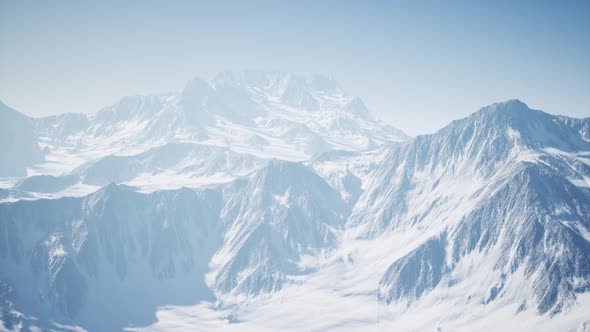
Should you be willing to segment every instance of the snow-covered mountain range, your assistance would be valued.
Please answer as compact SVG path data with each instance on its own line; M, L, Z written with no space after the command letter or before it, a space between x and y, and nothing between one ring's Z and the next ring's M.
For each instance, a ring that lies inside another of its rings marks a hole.
M534 111L518 100L492 104L431 134L412 138L372 117L360 98L349 95L336 81L322 76L258 71L222 72L209 82L194 78L180 93L129 97L92 115L70 114L34 119L0 104L0 246L0 331L69 330L110 331L228 330L247 331L452 330L496 329L590 331L590 118L577 119Z

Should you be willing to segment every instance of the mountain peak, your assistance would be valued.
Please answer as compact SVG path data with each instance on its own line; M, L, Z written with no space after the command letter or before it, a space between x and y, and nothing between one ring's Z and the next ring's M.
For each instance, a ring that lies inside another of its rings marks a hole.
M535 113L540 114L545 114L544 112L537 110L530 109L527 104L518 99L512 99L502 102L497 102L479 109L475 114L480 114L484 116L494 116L503 115L512 117L519 116L530 116Z
M278 79L287 75L287 73L276 71L250 70L235 71L233 70L225 70L216 74L211 81L213 86L220 86L227 85L234 86L263 88L268 85L271 84Z
M497 109L517 110L522 109L529 109L529 107L523 102L519 99L510 99L503 102L499 102L495 103L487 107L494 107Z
M277 88L281 85L288 84L301 84L315 91L323 91L340 90L342 89L339 83L331 77L316 73L299 73L276 70L243 70L239 71L225 70L215 75L211 82L213 86L228 85L265 89Z
M526 104L516 98L484 107L467 117L453 122L433 135L420 137L419 141L433 139L456 153L465 149L475 149L470 153L481 158L485 155L479 149L486 149L488 157L496 157L508 153L509 149L517 145L521 148L536 150L548 148L554 148L564 151L578 151L590 148L590 142L584 137L585 133L579 122L571 121L566 118L549 114L539 110L530 109Z
M191 105L195 108L207 98L217 97L217 104L225 104L236 111L252 115L260 112L250 112L258 102L274 104L278 101L284 106L294 109L314 112L324 109L338 109L343 110L367 120L373 120L367 108L361 99L351 95L332 77L317 73L298 73L282 71L246 70L238 71L226 70L220 72L209 82L196 78L188 82L183 92L183 101L192 100Z
M464 118L452 121L449 126L454 126L461 123L472 122L488 124L486 126L502 127L506 125L526 125L527 122L553 118L553 116L542 111L529 108L525 103L518 99L512 99L502 102L497 102L481 108Z

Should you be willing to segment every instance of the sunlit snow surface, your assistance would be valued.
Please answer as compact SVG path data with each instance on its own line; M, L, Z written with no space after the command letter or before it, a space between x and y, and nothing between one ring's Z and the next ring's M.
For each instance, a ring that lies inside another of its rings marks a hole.
M547 315L539 316L533 311L527 311L516 314L519 305L508 301L500 301L485 305L465 298L465 288L480 289L482 281L497 278L482 267L477 271L468 271L471 282L463 286L435 290L409 308L387 306L375 300L375 288L388 263L402 256L417 243L424 240L425 235L414 230L400 230L374 241L344 241L341 248L327 258L314 258L312 263L322 269L298 279L296 283L268 296L253 299L227 298L224 302L224 309L220 310L216 304L207 302L192 306L162 306L157 312L157 322L147 327L127 329L131 331L183 331L191 329L213 331L361 331L407 330L416 331L431 330L466 331L496 329L515 331L586 331L590 322L588 311L590 304L590 293L580 296L578 305L561 316L552 319ZM523 280L517 278L509 291L518 297Z
M11 121L37 136L44 159L24 158L5 170L12 172L0 180L0 329L15 330L248 331L504 330L587 331L590 323L590 120L555 116L532 110L517 100L491 105L430 135L412 138L373 119L360 100L347 94L334 80L320 76L254 71L221 73L210 82L194 79L180 93L127 98L90 116L70 114L29 120L10 111Z

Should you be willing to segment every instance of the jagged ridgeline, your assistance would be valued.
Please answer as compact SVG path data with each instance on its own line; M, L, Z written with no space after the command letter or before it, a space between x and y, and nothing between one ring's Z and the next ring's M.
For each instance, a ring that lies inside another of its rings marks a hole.
M429 135L412 138L374 119L359 98L349 95L335 80L318 75L300 75L276 72L223 72L210 81L192 80L178 93L127 98L92 115L68 114L39 119L28 118L2 104L0 123L13 130L0 133L2 162L0 169L0 316L3 330L86 329L91 331L136 330L261 330L332 330L341 327L404 330L459 329L472 330L499 320L516 329L579 330L589 325L590 293L590 120L555 116L531 109L518 100L490 105ZM322 315L322 320L302 319Z

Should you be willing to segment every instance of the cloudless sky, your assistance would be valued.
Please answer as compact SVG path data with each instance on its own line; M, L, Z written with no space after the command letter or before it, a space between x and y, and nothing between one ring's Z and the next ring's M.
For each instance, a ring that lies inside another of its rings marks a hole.
M0 100L29 116L41 116L65 112L93 112L125 96L180 90L188 79L197 76L208 79L221 70L262 69L322 73L335 78L352 94L360 96L377 117L413 135L433 132L450 122L493 102L519 98L533 108L578 117L590 117L590 1L230 1L0 1Z

